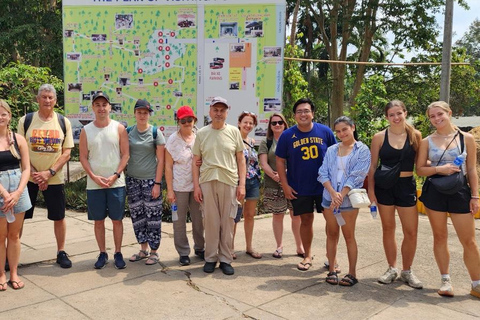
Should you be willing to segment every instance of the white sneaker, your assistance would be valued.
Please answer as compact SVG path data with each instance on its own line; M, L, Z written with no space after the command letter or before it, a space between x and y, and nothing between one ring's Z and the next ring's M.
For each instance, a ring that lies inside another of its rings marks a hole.
M396 280L396 279L398 276L398 269L390 266L384 274L379 278L378 277L378 282L382 283L383 284L387 284L391 283Z
M402 271L401 274L401 280L408 284L411 287L417 289L421 289L423 288L423 284L419 280L411 271Z
M453 289L450 278L442 278L442 284L440 288L437 292L440 296L451 297L455 296L454 295Z
M480 298L480 284L474 287L472 285L472 288L470 294L475 297Z

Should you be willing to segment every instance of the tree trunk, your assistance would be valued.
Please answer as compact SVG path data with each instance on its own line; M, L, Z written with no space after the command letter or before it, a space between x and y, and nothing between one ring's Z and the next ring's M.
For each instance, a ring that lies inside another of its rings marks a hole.
M294 46L296 38L296 28L298 17L298 13L300 4L300 0L297 0L294 10L292 20L291 32L290 39L290 45L293 46Z

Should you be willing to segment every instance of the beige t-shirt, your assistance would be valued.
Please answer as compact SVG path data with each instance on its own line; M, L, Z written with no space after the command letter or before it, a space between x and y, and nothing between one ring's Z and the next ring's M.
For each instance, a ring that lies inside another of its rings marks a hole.
M71 124L69 120L65 117L66 134L64 134L58 121L58 117L55 111L51 120L47 121L41 120L36 111L33 116L32 121L26 133L24 131L25 115L18 122L17 133L25 137L29 149L30 163L35 167L37 171L44 171L50 169L62 154L62 147L67 149L75 147L74 146ZM64 184L64 174L62 169L49 179L48 184L53 185ZM32 182L34 181L30 178Z
M202 128L197 132L196 139L192 150L193 154L202 157L202 164L200 168L200 183L216 180L232 186L238 186L238 170L236 156L237 152L243 152L243 143L240 132L237 128L228 124L222 129L213 129L210 125Z

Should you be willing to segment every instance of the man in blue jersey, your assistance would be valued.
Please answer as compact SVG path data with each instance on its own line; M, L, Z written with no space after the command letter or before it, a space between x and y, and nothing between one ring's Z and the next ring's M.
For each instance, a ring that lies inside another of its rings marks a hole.
M323 186L316 180L318 169L322 164L327 148L337 142L331 129L326 126L313 121L315 108L313 102L307 98L303 98L294 103L293 110L297 124L286 130L281 135L277 144L276 155L277 170L285 197L291 201L295 216L299 215L301 219L300 233L305 252L303 261L298 264L297 268L302 271L308 270L312 265L311 245L313 237L314 206L317 212L321 212Z

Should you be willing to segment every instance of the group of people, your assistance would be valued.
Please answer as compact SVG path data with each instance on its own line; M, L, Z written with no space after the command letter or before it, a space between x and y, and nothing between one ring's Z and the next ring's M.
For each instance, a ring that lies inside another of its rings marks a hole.
M387 285L399 277L411 287L420 289L424 286L411 270L417 245L418 214L416 208L416 184L413 172L426 177L421 199L425 205L434 236L434 253L441 275L440 296L454 296L449 271L449 253L447 243L447 213L449 213L464 251L464 260L472 282L471 294L480 298L480 253L476 242L473 215L479 210L478 181L476 170L476 146L473 137L455 127L450 120L452 112L447 103L440 101L427 106L427 115L436 131L424 139L407 121L407 110L401 101L390 101L384 109L390 126L374 135L370 149L358 139L355 125L350 118L343 116L335 120L332 129L314 121L315 105L307 97L299 100L292 106L296 124L290 128L283 114L275 113L268 118L267 136L256 151L254 140L248 136L258 123L256 114L243 111L238 118L238 128L226 123L230 106L224 98L216 97L210 102L209 115L213 122L197 131L197 118L190 106L182 106L176 112L177 130L166 141L161 131L148 122L153 111L148 101L139 99L134 106L135 125L127 128L110 118L111 106L109 96L100 90L92 98L93 121L82 129L79 143L80 161L87 174L87 197L88 219L93 221L99 255L94 265L96 269L104 268L108 262L105 239L105 219L109 216L113 223L114 265L118 270L127 267L122 254L123 220L127 195L134 232L141 249L128 259L132 262L144 260L146 265L155 265L159 260L162 212L162 178L165 174L168 201L173 210L174 243L182 266L189 265L191 249L186 230L187 212L191 216L194 254L205 261L203 272L213 273L218 265L225 275L235 274L232 262L236 257L234 246L236 224L243 215L247 255L259 260L263 257L253 246L254 217L260 194L261 168L264 172L263 205L265 212L273 214L272 225L276 246L272 257L283 258L283 219L288 209L297 253L303 259L296 267L305 272L311 267L314 212L323 213L326 223L327 284L352 286L358 283L356 268L358 252L355 236L355 225L359 210L350 199L349 193L366 185L370 202L377 204L382 224L383 242L388 268L378 281ZM40 86L37 97L39 110L20 119L16 135L10 129L11 109L4 101L0 101L0 290L24 288L17 272L20 253L20 240L24 219L32 218L38 192L42 191L47 206L48 218L53 221L57 245L57 263L65 269L73 266L65 250L65 204L63 167L70 157L73 141L70 121L55 112L56 92L52 85ZM348 273L341 279L336 257L340 231L345 239L348 259ZM436 186L434 178L454 176L461 180L454 193L447 194ZM404 237L401 247L402 269L397 269L397 245L395 237L395 210L399 216ZM5 264L7 258L10 269L10 281L6 279ZM6 222L9 211L14 213L15 222ZM382 180L374 178L383 173Z

